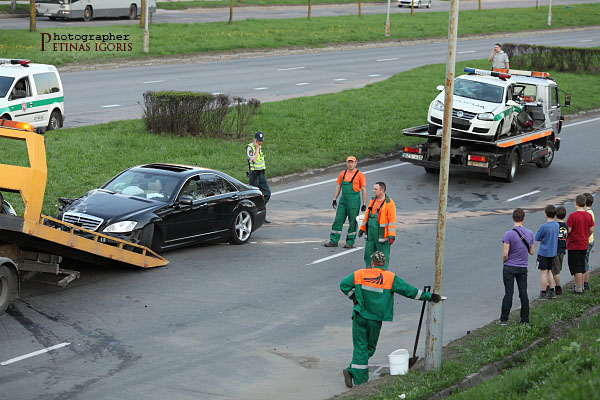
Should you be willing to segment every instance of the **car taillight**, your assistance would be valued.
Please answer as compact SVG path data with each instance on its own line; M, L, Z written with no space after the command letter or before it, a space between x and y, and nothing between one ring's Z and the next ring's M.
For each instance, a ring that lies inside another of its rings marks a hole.
M403 152L408 153L421 154L421 148L413 147L403 147Z
M470 161L483 162L487 162L488 160L489 159L485 156L469 155L468 156L468 160Z

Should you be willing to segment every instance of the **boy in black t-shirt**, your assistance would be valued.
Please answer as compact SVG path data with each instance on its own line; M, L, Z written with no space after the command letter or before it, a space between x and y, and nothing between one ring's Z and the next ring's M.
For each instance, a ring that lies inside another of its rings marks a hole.
M566 208L561 206L556 209L556 216L559 227L558 242L557 253L552 262L552 272L556 284L555 289L556 295L562 295L562 289L560 285L560 273L562 269L563 259L566 252L566 242L568 234L568 227L564 220L566 216Z

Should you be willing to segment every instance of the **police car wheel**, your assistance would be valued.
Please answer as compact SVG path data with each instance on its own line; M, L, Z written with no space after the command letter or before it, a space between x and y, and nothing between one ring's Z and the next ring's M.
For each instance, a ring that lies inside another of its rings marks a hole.
M497 128L496 132L494 136L494 141L500 140L499 139L502 133L503 121L500 121L500 122Z
M135 4L131 4L129 10L128 16L130 20L133 20L137 18L137 7Z
M59 129L62 125L62 120L61 115L59 111L53 111L50 117L49 122L47 129L48 130L54 130Z
M10 303L12 297L12 293L15 287L16 280L11 270L5 264L0 267L0 314L4 313Z
M252 231L253 222L252 217L249 211L245 210L241 210L237 212L232 220L231 233L231 243L236 244L243 244L247 242L250 238Z

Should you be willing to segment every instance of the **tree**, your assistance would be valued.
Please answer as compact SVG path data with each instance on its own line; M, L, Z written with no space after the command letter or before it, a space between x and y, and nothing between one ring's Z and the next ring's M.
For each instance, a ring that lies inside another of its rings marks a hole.
M35 0L30 0L30 29L29 27L30 32L35 32L36 30L36 15L35 4Z
M232 23L233 16L234 0L230 0L230 7L229 19L228 24L231 25Z
M308 0L308 20L312 19L311 18L312 1L310 0Z
M358 0L358 16L361 17L362 17L361 4L361 0Z

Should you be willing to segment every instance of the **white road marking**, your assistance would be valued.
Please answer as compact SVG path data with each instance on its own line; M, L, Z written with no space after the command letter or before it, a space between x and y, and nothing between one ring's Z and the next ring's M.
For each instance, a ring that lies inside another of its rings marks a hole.
M272 196L276 195L290 192L307 188L316 186L333 182L337 181L337 178L331 179L310 184L297 187L274 192L271 194ZM367 171L363 171L363 174L367 174L380 171L401 166L411 164L407 162L403 162L405 163L396 164Z
M394 58L380 59L376 60L376 62L380 62L389 61L399 60L399 58L398 57Z
M305 82L300 82L302 83L297 83L296 86L300 86L309 85L309 83Z
M267 87L257 87L259 88L254 88L254 90L265 90L269 88Z
M593 118L595 119L591 119L574 123L568 125L564 125L563 128L563 129L566 128L582 124L596 121L600 120L600 118Z
M378 77L382 75L379 74L372 74L367 76L371 77Z
M157 83L161 83L166 81L164 80L157 80L153 81L146 81L142 83L144 84Z
M284 71L295 70L304 69L307 67L302 66L300 67L283 68L277 69L277 71Z
M345 81L348 79L344 78L336 78L338 79L334 79L334 81Z
M322 243L325 241L321 240L306 240L302 241L285 241L281 242L273 241L260 241L262 242L252 241L251 241L247 243L256 244L262 244L260 245L267 244L272 244L276 245L281 244L307 244Z
M474 53L477 51L471 50L469 51L464 51L456 53L458 54L465 54L470 53Z
M122 105L116 104L111 104L113 105L108 105L100 106L103 108L108 108L119 107Z
M3 366L32 357L54 350L70 345L71 344L66 342L40 350L21 356L5 361L0 363Z
M312 262L312 263L306 265L313 265L330 260L356 251L361 250L364 248L362 247L355 247L353 249L329 256Z
M215 95L220 95L224 94L220 92L215 92L213 93L211 94L217 96Z
M509 202L526 197L527 197L534 194L540 193L539 189L522 195L511 198L505 201L505 202Z
M591 39L583 39L585 40L580 40L580 42L590 42L593 40Z

